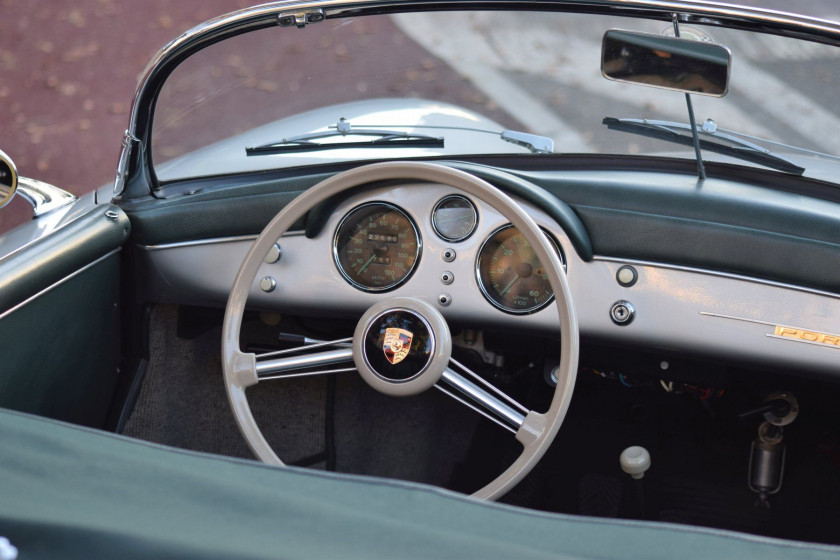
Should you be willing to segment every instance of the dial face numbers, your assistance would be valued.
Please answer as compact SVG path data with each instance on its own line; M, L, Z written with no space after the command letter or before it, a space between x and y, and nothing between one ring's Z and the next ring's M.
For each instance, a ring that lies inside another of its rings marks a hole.
M486 240L479 253L476 269L479 287L488 301L503 311L516 314L525 314L537 311L552 302L554 295L544 268L537 257L533 248L516 227L508 225L499 229ZM549 236L559 255L563 263L562 254L553 239Z
M457 195L451 195L442 199L436 204L432 214L432 225L438 236L447 241L456 242L466 239L474 232L477 224L477 212L475 207L467 198Z
M377 292L393 289L407 280L415 268L420 256L421 240L415 224L404 212L395 206L384 203L369 203L356 208L343 218L335 234L333 250L336 265L346 280L352 285L364 291Z

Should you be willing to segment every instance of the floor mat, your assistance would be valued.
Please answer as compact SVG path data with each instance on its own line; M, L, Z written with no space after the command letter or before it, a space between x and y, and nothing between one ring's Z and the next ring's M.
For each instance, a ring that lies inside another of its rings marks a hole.
M134 410L124 429L124 435L182 448L245 458L253 457L236 425L225 393L221 365L221 327L215 327L193 338L187 339L177 337L178 310L176 306L158 305L151 313L150 360ZM326 384L324 378L304 378L291 380L264 382L249 389L247 394L253 413L267 440L285 463L292 463L323 452L325 444L325 404Z

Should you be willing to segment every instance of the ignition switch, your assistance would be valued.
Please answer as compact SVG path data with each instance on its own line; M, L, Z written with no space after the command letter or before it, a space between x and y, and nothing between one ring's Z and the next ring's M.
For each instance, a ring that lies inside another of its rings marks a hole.
M635 307L628 301L623 300L614 303L610 310L610 317L614 323L620 326L625 326L632 322L635 315Z

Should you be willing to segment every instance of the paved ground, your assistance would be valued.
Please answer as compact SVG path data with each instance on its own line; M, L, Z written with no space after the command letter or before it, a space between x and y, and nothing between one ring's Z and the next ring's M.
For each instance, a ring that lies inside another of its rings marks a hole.
M261 2L241 0L204 0L200 2L157 0L126 1L116 0L0 0L0 148L14 160L21 174L51 183L75 193L83 193L113 179L122 135L127 125L130 103L138 77L153 54L162 46L181 32L213 16ZM27 218L26 203L16 198L11 209L0 212L0 232Z
M84 193L112 179L136 79L153 53L175 35L214 15L258 3L241 0L204 0L197 2L90 0L0 0L0 147L14 159L23 175L41 179L76 193ZM495 26L468 47L449 43L452 36L444 27L401 27L397 18L394 27L425 47L425 53L407 49L401 56L417 64L419 77L431 73L450 77L437 82L450 84L469 76L478 89L460 88L437 92L455 103L479 105L499 121L510 123L512 113L526 127L549 131L564 151L594 147L606 150L616 136L592 135L589 123L576 122L575 102L582 97L608 114L620 108L631 114L658 102L657 93L638 93L621 99L598 92L581 91L577 73L597 70L597 47L573 31L565 35L541 33L538 24L529 35L531 44L510 42L511 27ZM812 52L786 50L775 40L739 46L749 56L737 70L743 85L734 91L736 109L722 116L731 128L766 134L770 114L805 144L840 153L837 118L820 107L832 107L839 82L837 59L820 50ZM811 88L799 99L781 104L774 71L795 66ZM824 17L840 12L835 0L813 0L796 4L796 9ZM0 211L0 232L27 218L26 204L16 199L11 210ZM524 54L533 58L534 72L524 75L505 73L504 61ZM559 70L535 54L547 49L552 52L582 53ZM786 0L742 0L747 4L761 4L784 10L790 3ZM329 46L337 63L348 56ZM446 67L431 66L442 60ZM702 101L698 114L704 117Z

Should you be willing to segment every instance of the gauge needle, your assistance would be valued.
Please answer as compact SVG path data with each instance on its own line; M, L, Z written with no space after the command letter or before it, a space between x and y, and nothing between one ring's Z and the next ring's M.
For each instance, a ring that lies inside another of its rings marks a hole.
M365 262L363 266L357 271L357 274L361 274L376 257L375 253L374 255L373 255L369 258L367 262Z
M509 282L499 294L501 296L505 295L510 289L515 282L520 278L519 274L516 274L513 279Z

